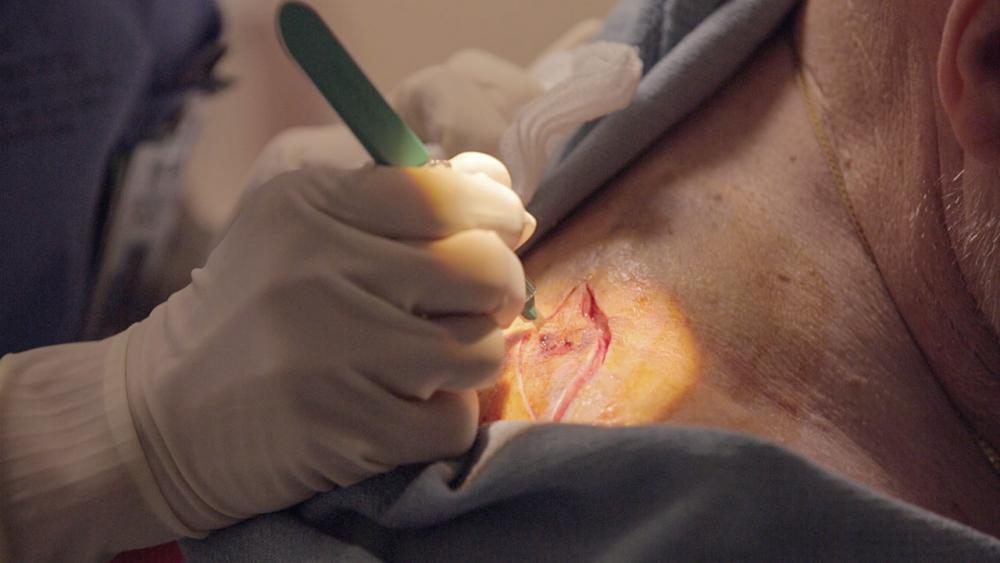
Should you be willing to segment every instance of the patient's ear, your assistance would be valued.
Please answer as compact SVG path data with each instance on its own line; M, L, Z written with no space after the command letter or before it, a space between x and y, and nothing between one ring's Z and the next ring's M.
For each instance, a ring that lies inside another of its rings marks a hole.
M979 160L992 163L1000 162L1000 0L953 0L946 22L938 59L938 81L943 105L959 143L967 153Z

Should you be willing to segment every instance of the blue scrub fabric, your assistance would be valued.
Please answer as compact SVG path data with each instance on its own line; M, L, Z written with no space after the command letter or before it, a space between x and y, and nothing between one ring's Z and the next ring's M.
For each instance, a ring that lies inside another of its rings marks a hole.
M557 425L524 426L499 422L481 430L476 451L454 462L403 468L354 486L324 494L285 512L265 515L182 546L188 562L410 561L1000 561L1000 542L973 530L846 481L777 446L732 433L665 426L618 429ZM564 159L549 173L531 206L544 232L634 159L641 151L718 89L783 21L797 2L793 0L627 0L610 15L602 38L637 45L646 70L632 105L579 131Z
M528 208L539 222L535 236L521 251L527 251L588 197L625 168L660 136L687 116L721 87L788 16L799 0L623 0L609 15L599 39L635 45L643 62L643 77L629 106L583 127L570 141L562 159L550 168Z
M774 445L730 433L663 426L616 429L551 424L527 427L504 421L481 433L479 448L465 459L422 467L408 467L314 499L289 511L262 516L209 536L206 540L181 542L187 563L217 562L530 561L1000 561L1000 541L839 478Z
M0 354L79 339L82 328L106 205L106 178L111 161L145 138L153 136L171 114L178 109L183 93L193 86L190 62L216 41L221 20L211 0L93 0L86 2L54 0L5 0L0 3Z

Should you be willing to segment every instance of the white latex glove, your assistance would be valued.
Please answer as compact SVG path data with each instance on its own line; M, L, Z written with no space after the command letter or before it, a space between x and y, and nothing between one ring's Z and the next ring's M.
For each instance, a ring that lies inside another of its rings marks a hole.
M344 169L355 169L372 163L372 159L352 133L342 122L330 125L296 127L281 132L268 143L257 157L250 170L245 186L247 190L253 190L282 173L303 168L328 167Z
M524 273L513 251L524 235L526 212L509 188L488 177L507 174L500 163L483 155L457 156L452 170L442 167L407 169L369 167L348 173L333 169L309 169L281 175L250 195L203 270L195 270L191 284L130 331L126 371L128 400L150 464L173 509L191 529L213 529L256 514L282 508L337 485L346 485L398 465L454 456L469 448L476 430L477 404L474 389L490 384L504 356L501 329L515 319L524 302Z
M338 485L347 485L398 465L439 459L463 453L475 438L478 404L473 389L492 383L504 355L501 327L513 321L523 305L525 277L513 251L533 224L517 197L502 182L510 179L500 162L481 154L456 156L452 166L403 169L368 167L353 171L323 168L284 173L248 195L207 265L193 273L192 283L123 334L101 342L52 347L8 356L0 364L0 384L6 382L0 406L2 516L16 553L24 559L84 559L181 535L196 535L258 514L287 507Z
M501 139L526 108L560 83L571 77L577 65L575 51L589 43L601 29L602 21L594 19L580 22L552 43L527 69L484 51L472 49L457 52L444 63L424 68L407 77L390 96L393 106L437 158L466 151L480 151L519 165L511 168L519 177L530 176L534 181L539 173L525 174L521 167L542 168L539 161L548 161L549 147L542 147L539 155L503 153ZM247 185L252 189L286 170L312 166L359 167L371 161L359 142L341 122L332 125L294 128L281 133L266 146L253 165ZM565 112L553 112L560 128L571 129L573 125L591 118L587 112L569 111L577 116L566 124ZM531 131L549 132L552 125L535 113L525 125ZM524 193L534 192L534 186L515 186Z

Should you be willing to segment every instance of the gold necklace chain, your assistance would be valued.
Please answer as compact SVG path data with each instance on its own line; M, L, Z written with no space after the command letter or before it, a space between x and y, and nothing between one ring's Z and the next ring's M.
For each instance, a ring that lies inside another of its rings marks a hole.
M801 60L793 46L792 50L794 58L796 77L816 141L819 145L829 171L832 176L840 199L847 211L862 247L878 273L883 288L902 318L898 305L889 290L883 273L848 192L844 173L829 136L821 119L819 110L807 81ZM1000 453L979 434L971 423L961 412L946 393L949 401L961 420L973 436L978 446L998 476L1000 476ZM909 333L909 326L904 319L903 323Z

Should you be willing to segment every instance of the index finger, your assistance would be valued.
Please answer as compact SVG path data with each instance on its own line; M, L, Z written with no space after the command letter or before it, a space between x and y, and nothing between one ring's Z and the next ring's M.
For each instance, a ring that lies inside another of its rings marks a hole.
M320 210L341 221L369 233L392 239L439 239L468 229L482 229L494 231L511 247L516 246L524 229L526 218L525 210L518 196L508 188L484 174L469 174L443 166L430 166L411 168L373 166L349 172L330 169L315 169L302 171L316 198L315 204Z

